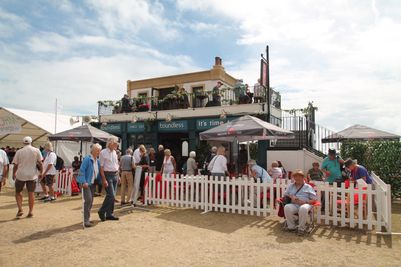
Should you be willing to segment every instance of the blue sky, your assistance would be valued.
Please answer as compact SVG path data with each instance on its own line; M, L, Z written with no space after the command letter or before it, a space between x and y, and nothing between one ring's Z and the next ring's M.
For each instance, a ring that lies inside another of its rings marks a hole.
M95 114L97 110L96 101L102 99L120 99L125 90L126 81L211 68L215 56L222 57L225 68L231 74L253 85L259 75L259 55L269 43L271 63L271 85L282 93L283 107L288 108L303 108L312 100L318 108L318 123L337 131L358 123L401 134L401 66L401 6L397 0L367 1L326 1L323 6L322 1L308 0L303 1L207 0L202 1L180 0L150 1L140 0L93 0L71 1L67 0L17 1L0 0L0 106L37 110L50 111L54 110L54 98L58 98L64 114Z

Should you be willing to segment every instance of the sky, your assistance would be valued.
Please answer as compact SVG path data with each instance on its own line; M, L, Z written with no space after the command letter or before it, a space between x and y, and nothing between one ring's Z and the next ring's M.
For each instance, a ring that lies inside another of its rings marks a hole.
M57 97L61 113L75 115L97 114L97 100L119 100L126 91L126 81L211 69L215 56L220 56L228 73L253 85L259 76L260 66L260 55L268 44L270 48L270 76L271 86L281 93L283 109L304 108L311 101L318 107L317 122L327 128L338 131L354 124L362 124L401 135L401 3L397 0L343 0L331 1L303 0L299 1L213 0L194 1L190 0L83 0L79 1L57 0L17 1L11 0L0 0L0 106L54 112Z

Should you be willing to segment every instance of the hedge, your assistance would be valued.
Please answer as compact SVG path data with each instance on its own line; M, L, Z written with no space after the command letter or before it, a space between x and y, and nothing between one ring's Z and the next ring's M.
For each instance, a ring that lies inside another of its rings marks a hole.
M393 198L401 198L401 142L391 141L370 141L368 142L351 142L343 143L341 147L341 155L343 159L350 158L358 160L358 164L366 167L369 171L373 171L385 182L391 185Z

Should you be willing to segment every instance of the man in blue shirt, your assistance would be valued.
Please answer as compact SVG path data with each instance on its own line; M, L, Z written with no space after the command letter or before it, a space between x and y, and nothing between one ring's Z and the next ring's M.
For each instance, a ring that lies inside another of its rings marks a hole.
M322 171L324 172L326 176L325 181L331 183L335 182L337 179L341 178L342 173L341 172L341 166L344 162L340 157L336 155L336 150L334 149L329 149L328 157L327 157L323 160L322 167Z
M360 165L358 165L356 160L348 159L345 162L345 167L351 171L351 176L354 181L359 180L357 179L362 179L368 184L372 184L372 179L367 170L364 166Z
M272 179L266 170L261 167L258 165L257 165L255 160L250 160L249 159L248 164L250 171L250 175L256 179L260 179L260 182L270 182Z

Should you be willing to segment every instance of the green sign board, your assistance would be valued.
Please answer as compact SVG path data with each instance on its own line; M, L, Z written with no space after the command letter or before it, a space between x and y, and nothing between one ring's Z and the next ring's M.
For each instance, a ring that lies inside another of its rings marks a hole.
M223 121L222 121L218 118L214 118L210 119L198 119L196 122L196 130L206 130L212 128L213 128L220 125L224 123Z
M119 123L109 123L105 125L101 125L101 128L100 129L109 133L121 133L121 124Z
M226 122L233 120L235 118L227 118L227 119L223 121L219 118L206 118L204 119L200 119L196 120L196 130L200 130L201 131L210 129L218 126Z
M145 126L144 122L136 122L134 123L128 123L127 128L127 132L130 133L144 132L145 128Z
M177 120L169 122L161 121L158 123L158 131L161 132L187 132L188 130L188 122L185 120Z

